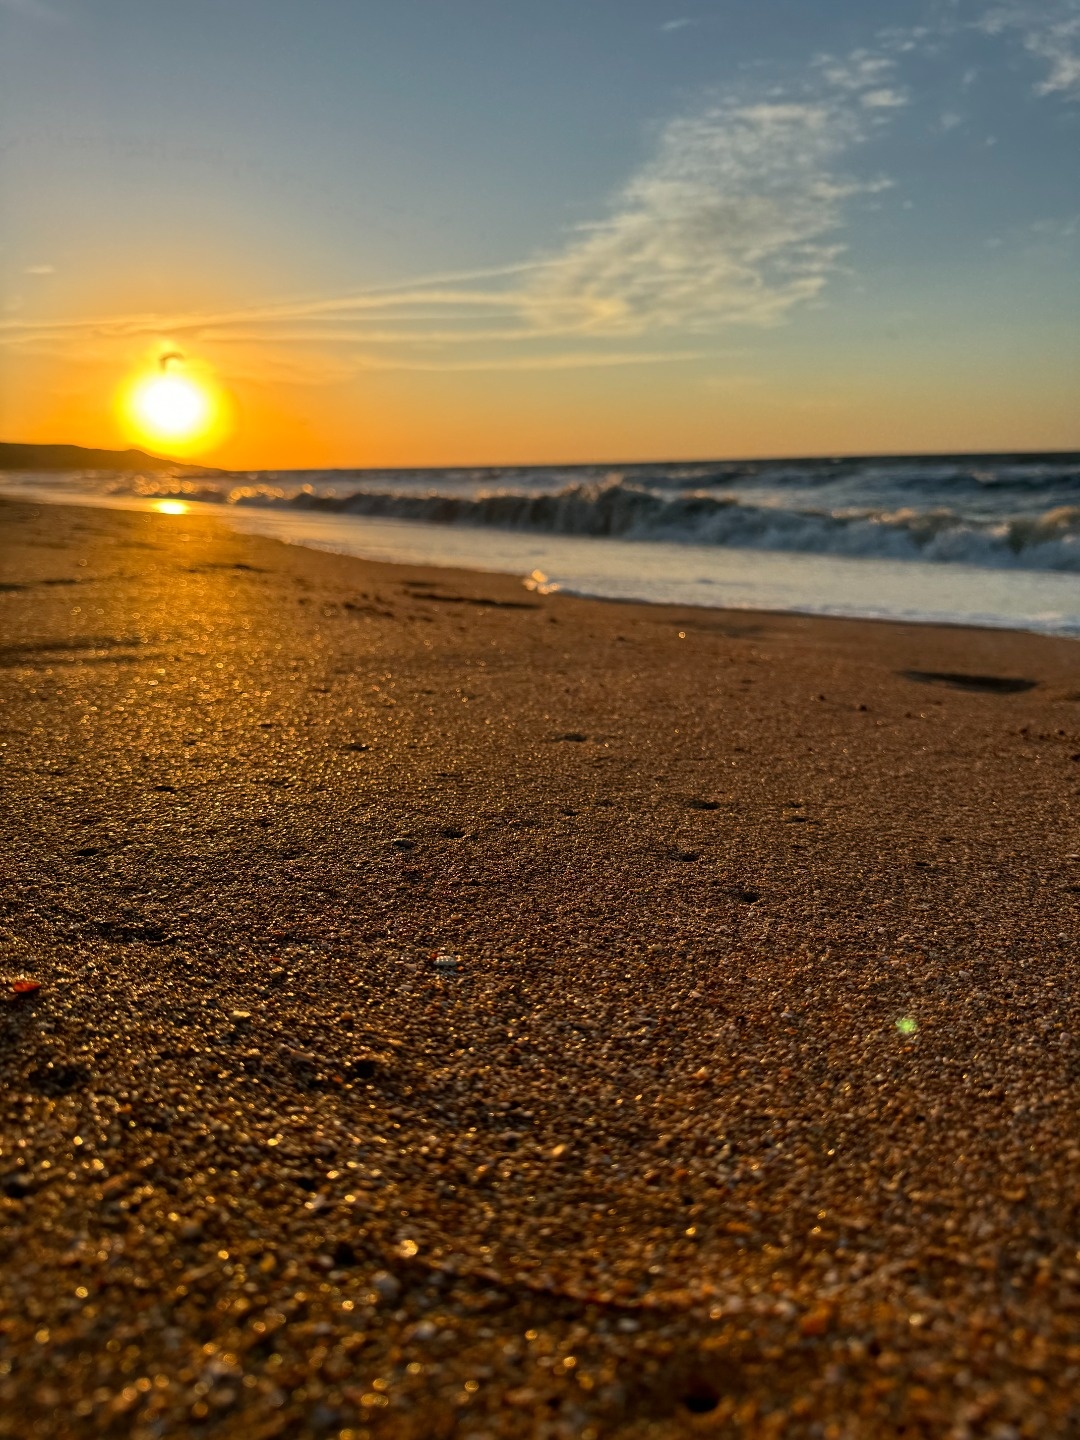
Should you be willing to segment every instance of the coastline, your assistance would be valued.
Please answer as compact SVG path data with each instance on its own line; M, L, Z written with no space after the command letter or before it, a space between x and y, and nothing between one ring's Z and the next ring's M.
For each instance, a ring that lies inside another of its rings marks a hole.
M127 491L110 488L119 477L86 472L58 484L38 476L0 484L0 496L41 503L139 510L178 506L236 531L380 563L520 576L543 574L553 588L579 597L752 613L770 612L1012 630L1080 638L1080 604L1065 508L1052 508L1036 520L1018 518L969 534L958 552L955 533L938 557L894 551L893 525L940 530L942 514L881 513L884 531L850 526L842 505L829 520L811 507L785 515L771 504L742 507L724 498L702 502L729 525L728 537L707 539L690 519L699 502L687 498L689 530L636 532L623 505L655 510L658 500L584 474L560 496L491 494L463 498L451 476L444 494L360 493L350 497L295 493L271 483L261 501L243 488L208 500L204 483L149 480L136 475ZM567 501L571 509L557 518L550 507ZM735 533L748 522L755 533ZM878 503L898 504L896 493Z
M511 576L379 564L238 534L205 518L0 502L0 671L4 692L0 974L40 980L41 992L0 1006L0 1071L9 1101L1 1158L5 1338L18 1364L0 1376L0 1435L180 1434L194 1421L207 1436L682 1436L703 1427L750 1436L937 1432L1070 1434L1080 1362L1064 1319L1079 1277L1068 1219L1080 1163L1080 999L1073 984L1080 899L1080 678L1075 641L1017 632L537 596Z

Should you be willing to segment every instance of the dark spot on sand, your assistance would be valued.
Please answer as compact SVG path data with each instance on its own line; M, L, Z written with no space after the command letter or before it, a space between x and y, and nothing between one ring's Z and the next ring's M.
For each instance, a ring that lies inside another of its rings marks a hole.
M198 574L221 570L228 570L253 573L268 573L261 567L241 562L209 562L200 566L188 567L188 573Z
M79 848L74 851L74 856L82 858L86 858L98 855L102 852L101 847L89 846Z
M346 1240L339 1240L331 1253L331 1258L335 1267L340 1268L350 1267L356 1264L358 1258L352 1245Z
M11 668L41 666L57 663L78 664L107 662L112 663L129 663L142 657L128 654L96 653L139 649L142 645L141 640L110 637L99 637L84 641L44 642L27 642L0 646L0 668Z
M343 751L360 753L368 751L371 747L367 744L358 742L351 742L345 744L341 747Z
M153 791L159 793L177 793L176 787L168 784L160 784L152 787Z
M957 672L932 672L917 670L906 670L899 673L904 677L919 683L938 685L975 692L995 694L1013 694L1026 692L1036 687L1039 682L1031 679L969 674Z
M82 1065L50 1062L31 1071L27 1078L31 1088L41 1095L52 1097L62 1096L85 1087L89 1080L89 1071Z
M146 943L157 944L165 942L169 937L163 927L153 924L97 920L90 923L89 929L100 938L121 943Z
M692 1414L698 1415L712 1413L719 1406L720 1396L714 1387L706 1382L694 1382L682 1399L682 1405Z
M458 604L502 609L533 610L542 608L534 604L522 601L498 600L488 598L436 593L430 590L414 590L410 592L411 599L450 604Z
M410 851L415 848L416 842L410 838L404 837L393 839L392 844L394 848L404 851Z
M379 605L356 601L347 601L342 604L344 609L353 613L373 615L382 618L393 618L395 612L391 609Z
M585 733L573 731L564 733L555 738L559 741L582 743L587 741L588 737Z
M0 1183L0 1189L9 1199L22 1200L32 1193L33 1186L30 1178L23 1174L18 1172L7 1175Z
M454 826L444 826L440 831L441 836L445 838L456 839L464 837L466 831Z
M743 903L750 904L754 904L760 901L762 897L761 892L748 887L737 887L732 889L728 892L733 898Z
M386 1068L380 1058L372 1054L362 1054L350 1061L344 1068L344 1076L350 1080L370 1080L382 1073Z
M684 862L696 862L700 857L700 853L695 851L674 849L670 853L671 858L677 861Z
M715 811L719 809L721 805L717 801L694 798L690 798L686 803L689 808L701 811Z

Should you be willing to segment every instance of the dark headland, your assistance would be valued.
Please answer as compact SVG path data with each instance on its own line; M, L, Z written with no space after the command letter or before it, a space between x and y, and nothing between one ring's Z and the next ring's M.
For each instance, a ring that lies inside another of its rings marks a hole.
M152 455L136 448L117 450L89 448L72 444L25 444L0 441L0 471L61 471L84 470L145 471L174 471L180 469L189 474L203 474L216 473L180 461Z
M368 563L232 534L208 518L18 504L0 504L0 1427L4 1440L309 1440L670 1440L701 1435L759 1440L1060 1440L1080 1434L1077 1193L1080 1174L1080 650L1075 642L1027 634L616 604L527 593L514 578Z

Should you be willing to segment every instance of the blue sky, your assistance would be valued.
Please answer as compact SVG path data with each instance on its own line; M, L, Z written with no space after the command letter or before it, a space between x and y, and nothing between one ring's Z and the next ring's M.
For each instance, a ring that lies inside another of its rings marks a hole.
M4 430L52 436L70 418L111 435L102 378L166 342L198 350L241 397L246 415L296 413L288 454L310 443L312 462L414 457L424 463L536 458L540 435L560 459L743 451L1080 446L1075 400L1080 371L1080 0L964 0L953 3L619 0L369 0L0 0L2 373ZM271 464L265 420L234 437L235 456Z

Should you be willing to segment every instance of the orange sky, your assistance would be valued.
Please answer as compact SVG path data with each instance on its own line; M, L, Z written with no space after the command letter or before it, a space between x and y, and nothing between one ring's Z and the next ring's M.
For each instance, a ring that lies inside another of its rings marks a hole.
M230 399L232 428L219 443L186 447L131 429L116 402L120 379L147 371L146 361L125 365L108 358L74 363L61 357L24 357L6 386L12 439L122 447L128 444L229 468L513 464L719 456L1063 448L1076 444L1075 395L1068 372L1023 356L1024 383L977 364L958 376L928 365L915 372L903 365L888 374L837 359L795 379L782 367L775 377L712 372L701 362L479 373L376 371L356 381L320 384L229 375L227 354L214 370Z

